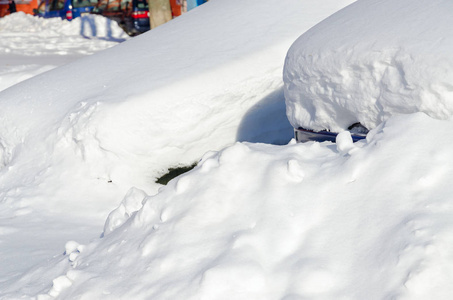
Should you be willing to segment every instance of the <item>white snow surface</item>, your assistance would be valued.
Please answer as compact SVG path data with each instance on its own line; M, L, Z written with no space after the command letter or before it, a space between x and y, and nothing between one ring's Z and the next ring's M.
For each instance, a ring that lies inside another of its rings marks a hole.
M131 189L119 209L110 215L108 222L112 222L126 210L134 211L137 204L144 203L142 207L125 222L103 238L85 246L80 246L54 262L56 277L50 290L44 289L45 294L64 299L117 299L431 299L448 299L452 296L453 261L453 206L450 200L452 189L448 178L453 175L452 164L445 164L451 157L452 141L446 141L439 146L439 136L427 131L442 128L443 135L453 128L453 122L434 120L421 113L390 120L373 131L368 141L357 143L346 154L330 143L291 144L286 146L238 143L220 152L207 154L195 170L174 180L155 197L143 197L142 191ZM27 280L35 281L48 268L40 266L27 274ZM412 146L401 152L402 143L408 143ZM399 135L405 128L407 135Z
M155 194L160 186L153 181L170 167L197 162L207 151L217 150L237 141L264 142L284 144L292 138L292 128L286 118L281 76L285 53L295 38L321 20L351 2L328 0L322 2L285 0L276 12L272 2L252 1L245 3L237 1L212 1L154 30L119 45L76 61L90 52L82 48L97 47L101 41L107 47L119 42L124 37L89 36L89 32L77 35L82 23L37 19L21 14L2 19L2 25L10 31L1 30L5 51L0 57L7 67L11 64L20 65L44 64L59 68L31 77L39 72L23 66L24 74L31 78L18 84L12 84L25 78L13 78L7 70L0 81L9 80L0 94L0 235L0 298L33 297L35 291L50 290L55 270L45 271L31 281L25 272L38 262L47 265L54 255L61 255L65 243L71 239L83 244L100 236L107 217L131 188L135 187L150 195ZM11 33L17 25L31 22L42 29L43 42L34 40L35 32ZM34 51L26 51L17 45L28 44ZM59 53L52 50L64 44L67 49ZM108 20L102 20L98 28L107 26ZM66 39L75 39L78 43L70 43Z
M129 38L115 22L97 15L90 15L75 19L71 22L57 18L47 19L39 18L19 12L0 18L0 91L5 89L19 82L82 57L113 46Z
M338 132L346 129L354 123L359 122L371 129L394 115L412 113L421 111L436 119L449 119L453 114L453 58L451 51L453 44L453 35L451 34L453 3L447 0L404 0L400 1L384 0L361 0L325 20L301 36L290 49L285 64L284 78L289 120L293 126L319 130L326 129Z
M154 30L113 47L59 67L0 91L0 299L342 299L450 299L453 294L453 205L451 201L453 173L453 141L447 137L453 128L452 119L430 116L423 110L389 116L370 131L365 140L353 144L349 131L338 135L336 144L330 142L297 144L291 139L292 127L286 119L282 77L284 58L294 40L313 26L354 1L282 0L277 7L274 0L212 0L202 6ZM320 24L327 27L342 15L346 23L378 9L364 4L359 12L353 4ZM165 187L153 181L169 168L199 162L195 169L174 179ZM388 13L399 9L399 3L386 2ZM423 1L412 1L414 14ZM67 50L70 57L79 50ZM9 78L6 72L0 78Z

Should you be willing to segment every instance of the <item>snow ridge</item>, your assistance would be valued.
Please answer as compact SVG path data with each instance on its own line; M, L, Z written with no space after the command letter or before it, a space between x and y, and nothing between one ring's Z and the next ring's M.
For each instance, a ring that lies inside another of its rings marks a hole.
M149 299L173 299L179 296L188 299L338 299L343 297L353 299L372 298L424 299L433 293L439 299L447 299L453 291L448 282L453 279L452 252L453 207L447 199L453 188L442 179L453 174L453 166L443 164L453 144L450 140L440 147L433 142L438 138L425 129L439 128L444 133L452 129L453 122L434 120L421 113L390 119L371 132L370 138L354 144L354 151L343 152L344 141L337 146L331 143L310 143L279 146L238 143L219 152L207 154L195 169L173 180L155 196L143 198L142 191L132 189L125 201L133 199L134 205L121 204L106 224L111 224L119 215L121 223L102 238L86 245L73 261L65 257L67 268L55 281L49 295L58 293L59 299L91 298L108 299L110 294L120 298ZM406 151L401 151L400 145L415 135L419 136ZM407 136L397 134L409 124ZM429 158L420 153L433 153Z

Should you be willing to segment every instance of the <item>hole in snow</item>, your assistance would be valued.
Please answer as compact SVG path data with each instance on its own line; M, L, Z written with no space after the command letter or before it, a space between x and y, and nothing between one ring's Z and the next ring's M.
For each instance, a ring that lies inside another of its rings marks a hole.
M173 168L169 168L167 173L166 173L157 179L155 182L160 184L165 185L171 180L176 177L185 173L193 169L197 164L198 163L193 163L192 165L188 166L182 166Z

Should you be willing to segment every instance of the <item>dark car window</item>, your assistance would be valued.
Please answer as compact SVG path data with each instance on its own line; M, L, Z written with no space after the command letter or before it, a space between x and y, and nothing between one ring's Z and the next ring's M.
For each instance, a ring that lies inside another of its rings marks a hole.
M50 6L49 10L52 11L56 10L60 10L64 8L64 4L65 0L51 0L50 5Z
M134 3L135 7L139 9L140 10L148 10L148 2L145 0L134 0Z
M74 8L78 8L94 6L96 5L97 1L89 0L73 0L72 3Z

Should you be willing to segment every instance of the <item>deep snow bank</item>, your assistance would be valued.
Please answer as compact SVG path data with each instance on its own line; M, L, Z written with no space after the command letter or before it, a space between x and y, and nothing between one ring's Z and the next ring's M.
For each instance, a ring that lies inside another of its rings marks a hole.
M113 46L129 38L115 22L100 16L91 15L76 19L71 22L57 18L47 19L35 17L19 12L0 18L0 91L20 82L61 65L65 64L86 56Z
M19 12L0 18L0 55L7 54L37 56L56 54L60 55L75 54L91 54L99 50L107 48L106 45L114 45L119 41L123 41L129 38L125 32L115 22L101 16L95 15L89 15L69 21L56 18L44 19Z
M153 181L168 168L180 163L191 164L209 150L222 148L236 141L265 142L283 144L288 142L294 133L286 117L281 76L285 54L293 41L304 31L353 0L280 0L277 6L274 0L229 1L214 0L154 30L107 50L60 67L0 92L0 244L9 246L0 248L0 294L16 289L21 290L26 279L16 281L17 277L31 266L60 252L67 239L73 239L84 243L100 235L105 218L118 204L133 185L153 195L160 187ZM15 51L0 54L0 62L22 64L54 63L56 57L66 58L85 54L98 41L112 41L107 37L82 38L78 27L65 32L58 30L72 24L54 20L55 26L43 26L45 39L39 40L30 37L31 25L36 19L26 17L23 24L30 24L23 33L15 31L12 25L8 27L13 33L1 31L0 43ZM44 288L53 276L41 272L31 283ZM15 37L22 37L24 49ZM72 44L66 41L76 37Z
M78 206L85 213L88 205L92 208L98 203L112 202L116 204L132 185L153 193L159 188L153 181L168 168L180 164L193 164L207 151L221 148L244 137L249 141L262 141L285 144L292 136L291 126L284 117L285 113L281 76L284 56L294 39L312 26L352 1L325 0L321 6L318 1L283 0L277 7L273 1L233 1L212 1L158 28L119 45L38 76L2 92L0 99L0 140L3 146L3 160L7 166L16 166L13 173L4 168L1 177L5 184L18 184L17 177L30 178L29 187L47 195L30 201L55 210ZM100 204L98 208L106 213L106 206ZM116 192L118 196L113 199L111 195Z
M334 131L342 131L355 122L359 122L372 129L392 115L410 113L421 111L435 118L447 120L453 113L453 36L450 29L453 25L453 2L446 0L404 0L400 1L384 0L360 0L325 20L301 36L293 45L288 53L284 70L285 92L289 119L294 127L300 126L316 130L327 129Z
M26 14L22 12L18 12L6 16L0 19L0 31L6 33L13 35L28 33L33 33L42 38L56 36L63 38L63 35L71 35L75 36L80 35L87 37L103 37L105 38L112 37L116 38L127 37L127 34L118 26L116 22L99 15L86 15L71 21L66 20L62 20L59 18L50 18L46 19Z
M390 119L368 134L367 140L355 143L342 134L340 144L320 143L292 144L285 146L239 143L217 153L208 153L194 170L172 181L155 197L146 197L142 191L132 188L118 209L111 214L106 224L106 236L88 245L68 244L66 255L29 273L19 284L34 283L19 291L26 295L41 293L41 299L123 299L346 299L450 299L453 292L453 218L453 206L451 202L453 171L453 139L438 141L453 130L453 121L439 121L420 113ZM47 283L38 276L42 273L54 275Z

